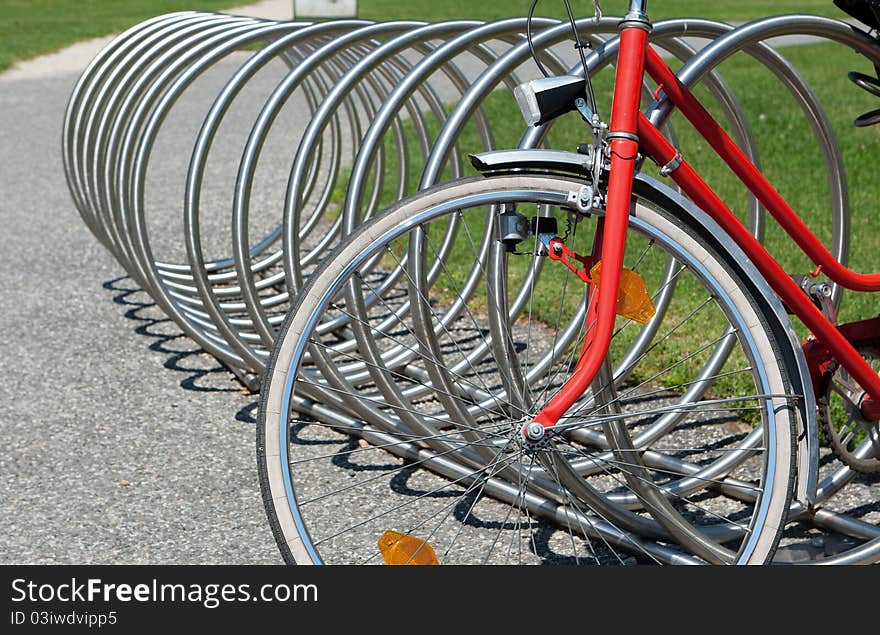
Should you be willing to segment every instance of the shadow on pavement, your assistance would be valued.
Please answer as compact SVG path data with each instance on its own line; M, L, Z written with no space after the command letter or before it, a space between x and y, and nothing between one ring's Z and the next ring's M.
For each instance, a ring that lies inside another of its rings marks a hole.
M121 276L105 282L103 288L113 293L113 302L126 308L124 317L138 323L134 330L137 334L151 338L149 349L165 355L164 368L188 375L179 381L183 389L204 392L236 392L245 390L230 371L214 358L201 349L182 332L172 320L165 316L145 292L138 288L128 276ZM249 421L249 416L237 417L238 421Z

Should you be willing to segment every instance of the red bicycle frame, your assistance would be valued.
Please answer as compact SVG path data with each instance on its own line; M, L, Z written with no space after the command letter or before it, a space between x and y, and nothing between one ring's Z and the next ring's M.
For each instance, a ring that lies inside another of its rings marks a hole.
M604 363L614 328L620 274L623 263L634 172L639 151L661 165L692 201L713 218L751 258L752 262L790 310L808 327L813 335L868 393L861 407L868 414L880 419L880 378L833 323L829 321L765 248L751 233L662 133L639 110L642 84L645 72L658 84L657 96L679 110L791 237L816 266L815 275L823 271L832 281L852 291L880 292L880 273L862 274L845 267L835 258L662 59L647 43L650 24L645 13L646 0L633 0L628 14L621 24L620 43L609 134L610 166L601 244L602 278L588 312L588 333L578 362L570 378L534 419L546 427L552 427L586 391Z

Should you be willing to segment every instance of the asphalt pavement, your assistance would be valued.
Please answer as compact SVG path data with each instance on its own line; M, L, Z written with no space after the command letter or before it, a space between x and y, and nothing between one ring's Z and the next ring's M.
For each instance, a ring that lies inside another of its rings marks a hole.
M0 312L0 417L4 449L0 454L0 563L251 564L280 562L261 504L254 457L254 397L244 394L232 376L180 334L133 284L80 220L65 184L61 154L61 130L65 104L79 72L64 72L33 77L0 78Z

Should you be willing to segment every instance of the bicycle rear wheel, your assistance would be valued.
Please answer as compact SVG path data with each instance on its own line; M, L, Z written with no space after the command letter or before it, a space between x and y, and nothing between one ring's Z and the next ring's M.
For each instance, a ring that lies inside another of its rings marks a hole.
M641 275L654 298L663 292L668 267L674 267L675 294L652 343L616 382L610 371L639 333L637 325L620 317L604 377L573 407L559 433L546 444L523 443L521 428L562 385L578 355L588 300L584 283L527 240L512 255L495 239L498 210L557 217L568 247L589 254L597 219L575 215L569 195L582 184L568 177L519 174L459 180L406 199L359 229L325 261L300 294L276 344L263 393L256 444L265 504L280 549L288 563L405 563L429 552L441 563L765 563L772 557L791 497L797 401L787 369L794 352L780 347L771 300L761 294L736 255L726 252L710 230L689 220L686 209L650 187L635 195L629 230L627 267ZM710 377L701 373L721 343L732 349L726 364ZM388 541L418 545L402 562L388 556Z

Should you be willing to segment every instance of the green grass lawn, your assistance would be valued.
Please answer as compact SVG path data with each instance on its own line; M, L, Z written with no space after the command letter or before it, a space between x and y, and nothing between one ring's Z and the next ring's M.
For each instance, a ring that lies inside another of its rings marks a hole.
M720 69L741 102L756 137L765 174L826 244L831 242L829 191L820 154L797 103L768 71L743 54L726 61ZM868 157L880 156L880 128L858 129L851 124L854 116L878 106L875 99L847 82L847 70L871 71L867 61L833 43L789 47L783 52L814 87L833 124L846 167L850 187L853 235L850 263L857 271L876 271L880 247L880 232L872 230L880 197L880 183ZM746 218L747 202L745 189L682 118L673 119L683 153L737 214ZM569 315L583 296L573 286L581 284L556 263L546 265L531 308L534 317L549 325L556 323L560 305L560 291L567 283L566 311ZM495 135L496 147L515 147L524 129L514 99L505 91L496 91L483 105ZM720 325L709 321L680 335L655 353L654 364L673 364L689 351L697 351ZM806 273L813 266L794 246L790 238L769 218L766 245L789 272ZM589 134L577 116L571 113L557 121L550 135L550 147L571 150L580 141L586 141ZM447 267L455 281L439 283L440 297L446 293L451 299L473 264L473 252L466 248L453 253ZM877 298L869 294L846 293L842 310L842 320L861 319L878 313ZM675 304L667 318L673 324L702 299L699 288L678 287ZM640 271L651 287L659 282L664 259L642 261ZM606 114L610 106L610 71L596 78L596 89ZM460 153L481 150L476 130L469 129L461 139ZM511 257L510 266L514 281L525 272L529 257ZM626 350L637 329L623 331L617 343L618 353ZM684 379L706 360L698 356L690 365L676 368ZM582 253L589 253L589 227L583 227L584 244L570 246ZM483 220L475 216L469 227L471 235L480 236ZM638 238L631 243L628 253L629 263L639 257ZM658 368L642 367L633 379L645 379ZM394 202L393 183L387 183L383 203ZM420 179L416 165L409 179L415 184ZM721 382L736 384L744 378L733 376ZM699 89L697 93L711 106L711 97ZM728 364L741 367L744 360L733 358ZM648 162L645 169L656 174L656 168ZM394 173L393 161L386 168L388 174ZM389 156L394 150L389 140Z
M216 10L242 5L240 0L0 0L0 71L10 67L15 61L32 57L62 48L78 41L119 32L143 20L165 13L183 10Z
M653 19L673 17L695 16L715 19L743 21L772 14L799 12L814 13L839 17L843 15L829 0L775 0L771 3L761 0L724 0L709 3L704 0L655 0L648 4L649 13ZM413 0L407 3L396 0L359 0L359 12L362 17L373 19L404 18L430 20L461 18L495 19L526 14L531 0L521 0L498 2L475 3L470 0ZM561 17L565 15L562 0L541 0L535 14ZM620 15L628 9L628 0L601 0L600 4L604 13L608 15ZM581 14L593 15L592 3L588 0L574 0L572 4L573 10Z
M0 0L0 73L15 62L59 49L81 40L119 32L145 19L164 13L182 10L220 10L247 4L248 0ZM467 0L412 0L406 3L399 0L359 0L359 16L370 19L409 19L438 20L460 18L491 19L525 14L529 5L527 0L513 2L476 4ZM828 0L782 0L769 4L760 0L724 0L712 3L695 0L656 0L650 8L653 19L687 15L726 20L747 20L772 13L807 12L838 16L844 15ZM539 6L539 14L563 17L559 0L544 0ZM621 13L627 5L623 0L606 0L601 4L607 14ZM576 11L592 13L592 5L586 0L579 0L573 4Z
M744 55L736 55L721 66L723 76L740 100L757 141L763 172L827 245L831 238L829 191L821 155L798 105L782 85L763 67ZM850 262L856 270L868 271L877 268L876 255L880 249L880 232L872 231L871 223L880 199L880 180L867 157L880 156L880 128L855 128L851 122L858 114L877 107L876 99L849 83L845 74L850 70L872 71L868 62L836 44L816 44L786 48L783 53L800 71L814 88L833 125L844 160L850 190L853 234ZM683 153L735 212L746 218L747 198L745 189L703 140L676 114L673 121ZM487 118L492 124L496 147L516 147L524 127L514 100L507 91L497 91L488 98L483 107ZM790 271L804 272L813 267L793 245L788 237L768 215L767 245ZM589 133L576 114L572 113L556 121L549 137L549 147L573 150L578 141L588 141ZM850 293L843 308L843 318L854 319L871 312L871 297ZM611 73L606 71L594 81L601 108L606 114L610 108ZM460 141L459 153L482 150L475 126L469 126ZM383 203L391 204L395 199L396 180L386 181ZM389 137L387 174L396 172L393 142ZM420 178L418 162L414 162L410 179L414 189ZM712 97L698 88L697 94L712 111ZM417 147L415 136L410 129L409 146ZM657 174L653 164L647 161L644 170ZM335 200L341 202L344 191L335 192Z

